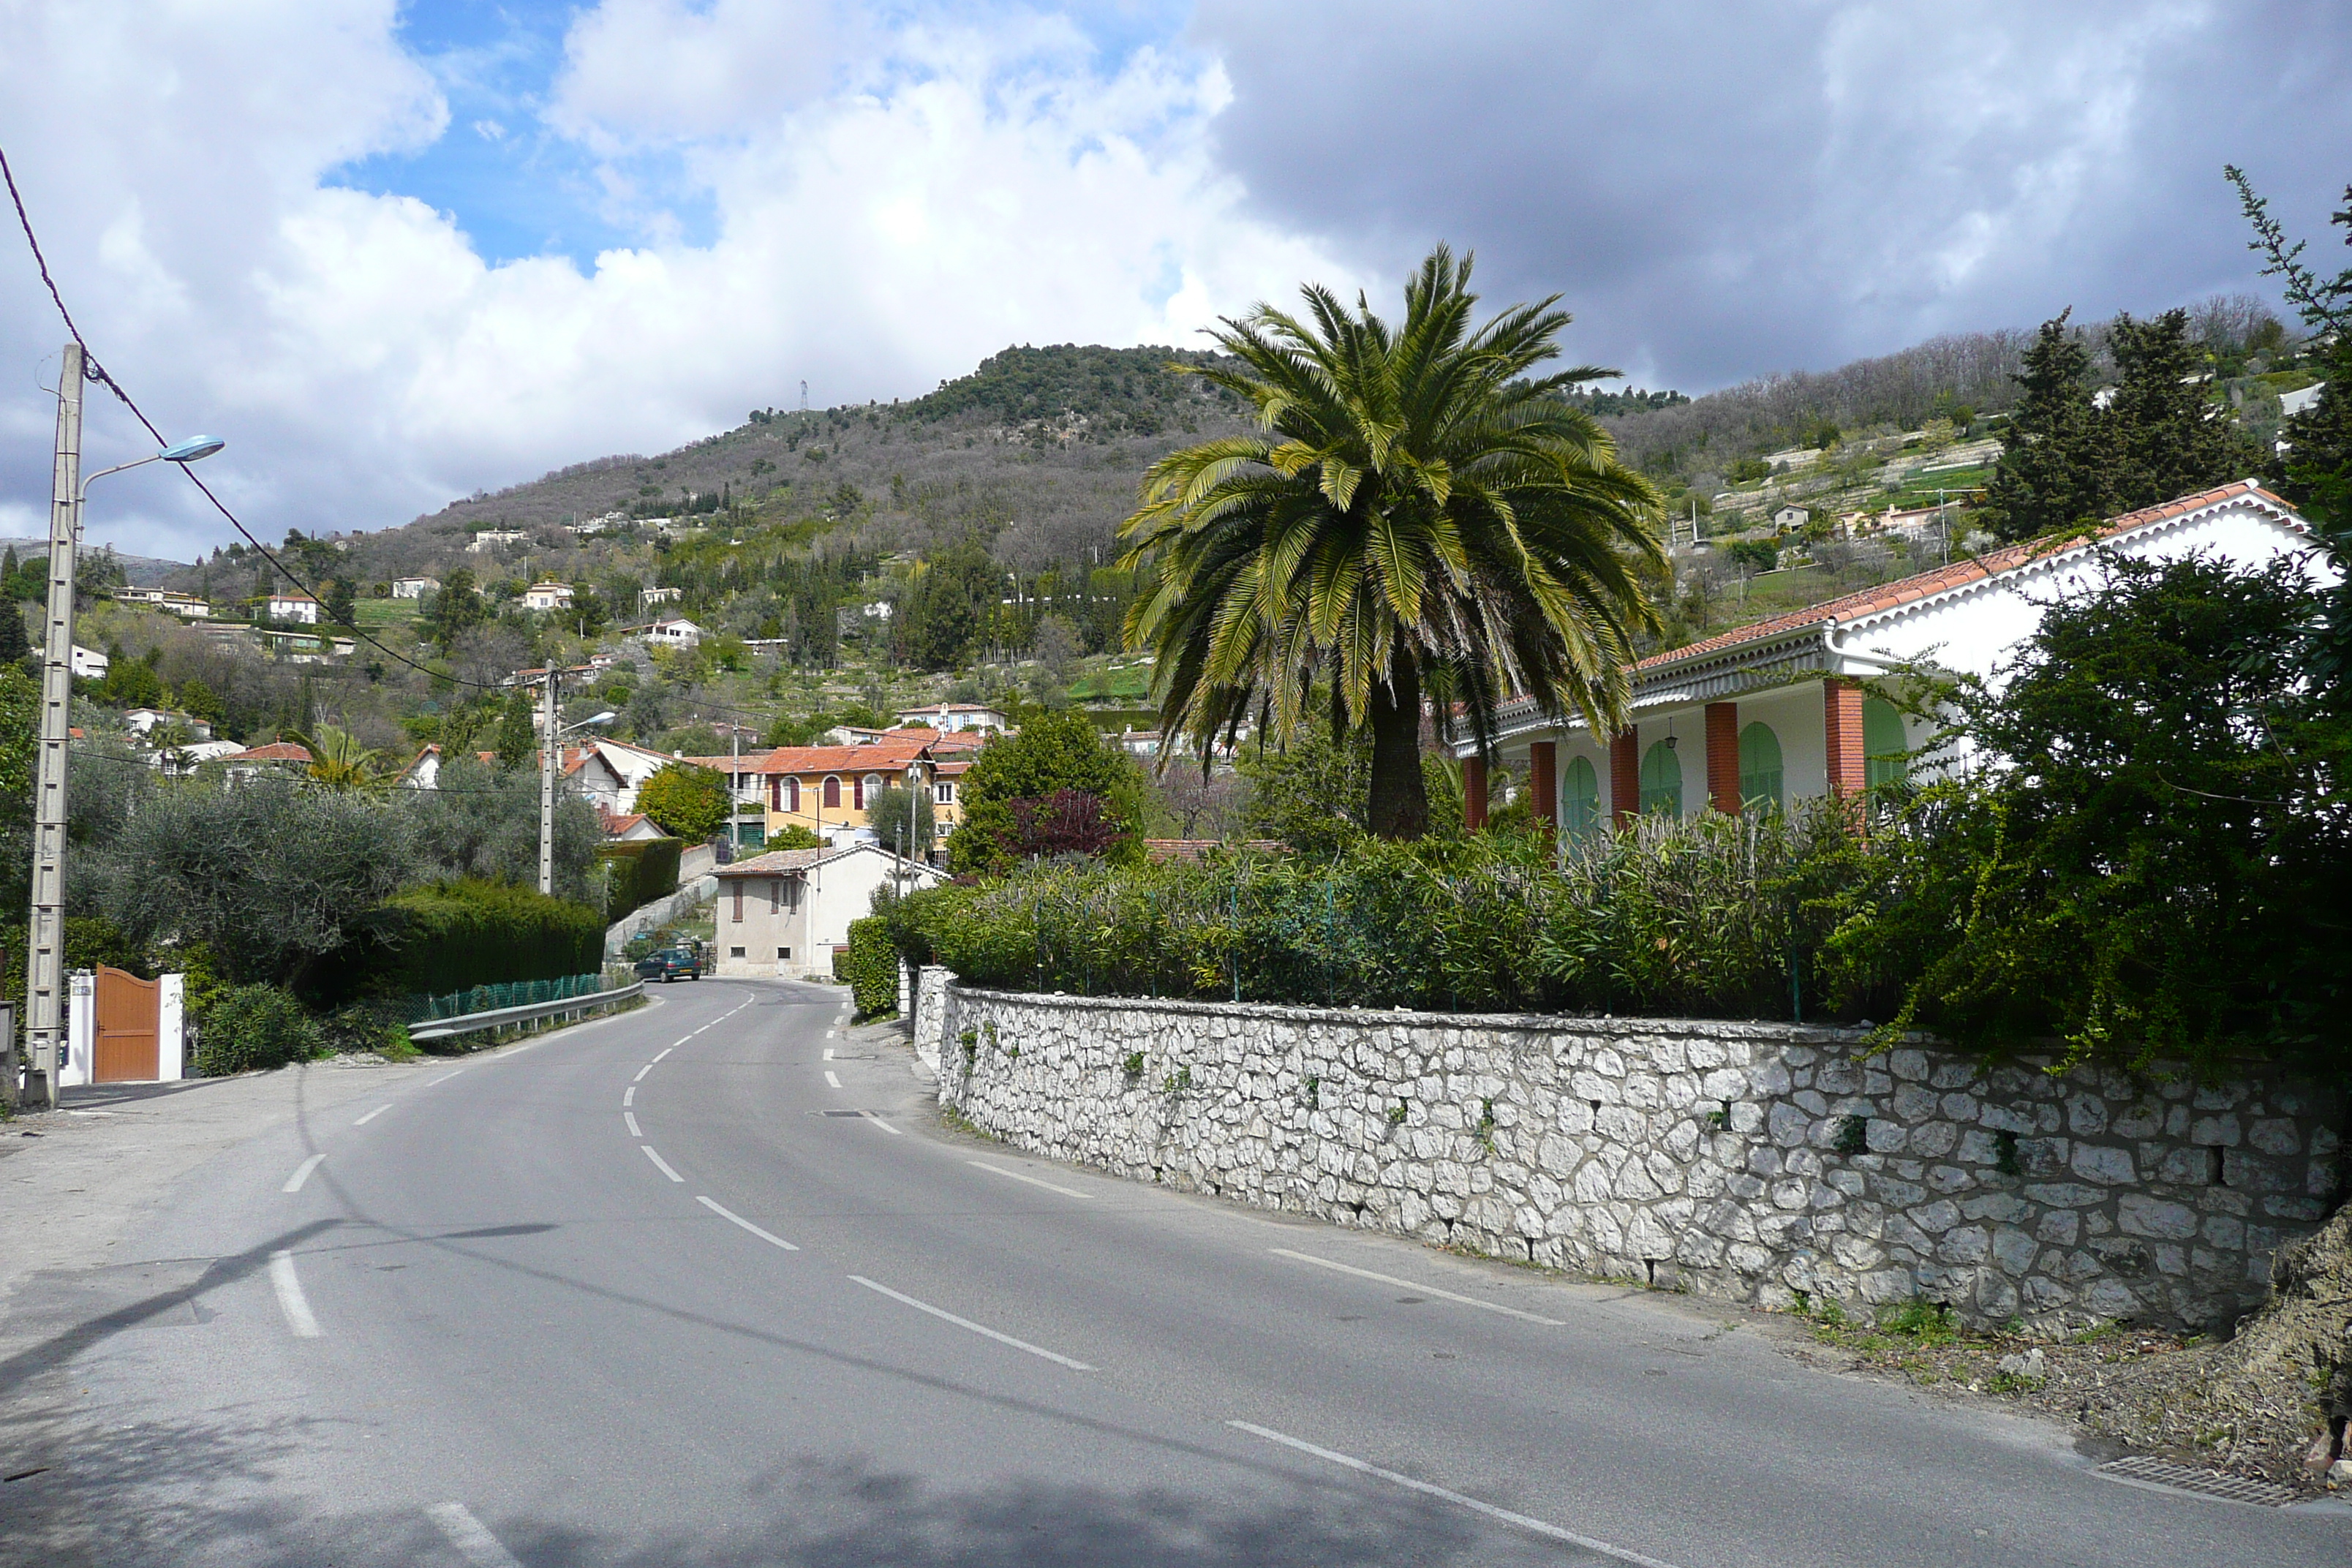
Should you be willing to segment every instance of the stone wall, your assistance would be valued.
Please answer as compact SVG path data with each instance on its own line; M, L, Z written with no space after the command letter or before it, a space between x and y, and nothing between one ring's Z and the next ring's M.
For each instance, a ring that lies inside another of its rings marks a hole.
M1014 1146L1143 1179L1601 1277L1627 1278L1771 1307L1804 1292L1864 1313L1924 1298L1984 1324L2016 1319L2050 1333L2119 1318L2201 1330L2228 1325L2263 1299L2273 1249L2317 1226L2338 1199L2344 1095L2308 1085L2254 1079L2213 1088L2103 1069L2054 1079L2028 1063L1991 1068L1919 1046L1869 1056L1860 1033L1780 1025L1391 1013L992 993L949 985L938 971L927 1033L938 1043L942 1102Z

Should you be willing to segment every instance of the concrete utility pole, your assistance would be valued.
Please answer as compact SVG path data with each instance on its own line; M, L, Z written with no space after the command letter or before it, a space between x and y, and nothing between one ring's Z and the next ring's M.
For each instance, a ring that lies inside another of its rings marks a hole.
M28 941L27 989L28 1100L45 1107L55 1107L66 1037L64 1013L64 861L68 819L68 778L75 573L78 541L84 357L79 342L68 342L63 349L58 391L39 747L35 791L34 858Z
M553 872L553 852L552 842L557 769L557 752L562 742L557 696L558 674L551 659L544 679L539 874L539 890L544 895L552 896Z

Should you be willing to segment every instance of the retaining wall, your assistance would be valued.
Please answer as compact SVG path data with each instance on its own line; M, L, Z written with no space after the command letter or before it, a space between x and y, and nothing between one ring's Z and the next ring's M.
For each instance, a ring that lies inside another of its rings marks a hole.
M2340 1090L2267 1079L2213 1087L2100 1068L2053 1079L2029 1062L1991 1068L1919 1045L1870 1057L1860 1032L1762 1024L1390 1013L993 993L952 985L935 969L919 984L918 1033L937 1045L941 1101L1014 1146L1144 1179L1592 1275L1632 1279L1765 1306L1789 1305L1800 1290L1865 1312L1921 1298L1948 1304L1968 1320L2055 1332L2118 1319L2203 1330L2227 1326L2264 1299L2273 1249L2316 1226L2336 1202L2347 1103Z

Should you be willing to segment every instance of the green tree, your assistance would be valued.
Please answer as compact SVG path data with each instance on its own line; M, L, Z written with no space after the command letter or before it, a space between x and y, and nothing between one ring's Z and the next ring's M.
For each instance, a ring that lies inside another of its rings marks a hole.
M868 793L866 816L882 846L897 855L919 858L928 855L933 843L935 828L932 804L929 788L910 789L894 782Z
M635 806L668 833L691 844L708 841L726 820L730 803L726 780L717 771L681 762L671 762L654 773L638 790Z
M346 577L338 577L331 581L322 605L322 611L327 623L334 626L350 627L356 626L357 591L355 582Z
M1448 731L1458 714L1483 744L1492 742L1499 704L1524 694L1548 713L1580 712L1602 731L1621 727L1636 631L1655 624L1643 574L1663 569L1657 492L1618 458L1609 435L1566 395L1580 384L1616 374L1590 366L1537 377L1570 318L1549 300L1510 308L1474 330L1471 262L1439 246L1407 286L1403 324L1393 330L1360 297L1354 314L1323 287L1306 288L1307 321L1263 306L1213 334L1238 363L1184 367L1253 405L1263 430L1194 446L1160 459L1148 473L1141 506L1120 529L1130 548L1120 564L1158 574L1126 620L1129 644L1153 648L1162 731L1202 747L1262 709L1279 734L1297 729L1312 681L1328 682L1334 735L1371 734L1369 824L1381 837L1417 837L1426 827L1427 802L1419 757L1424 695Z
M520 767L532 761L539 747L533 720L534 702L530 692L517 689L505 699L496 733L495 749L499 766L509 769Z
M488 612L477 591L474 574L467 568L457 568L450 573L425 609L421 623L425 634L446 652L462 632L488 619Z
M978 543L967 541L938 552L928 563L907 599L901 619L901 653L906 662L925 669L950 669L965 662L985 623L986 615L999 596L1000 575L992 558Z
M2157 504L2256 472L2262 457L2227 412L2210 398L2208 357L2188 336L2189 312L2177 308L2145 322L2120 314L2110 329L2109 342L2120 382L2102 418L2104 441L2115 455L2112 510L2124 512Z
M1282 748L1243 747L1235 763L1250 790L1244 817L1246 837L1281 840L1303 855L1324 859L1368 832L1370 747L1360 734L1335 742L1326 727L1308 722Z
M0 598L0 666L17 667L28 664L32 658L32 648L22 613L16 601Z
M146 659L116 657L110 661L108 673L96 692L98 700L107 706L122 709L160 706L164 691L152 663Z
M191 716L216 726L223 722L226 717L226 709L220 698L199 678L192 676L181 682L176 689L174 700L178 708Z
M1042 800L1065 790L1096 796L1118 834L1109 858L1131 858L1139 841L1144 784L1130 757L1101 735L1087 717L1075 713L1029 715L1018 734L992 741L965 774L961 788L962 819L946 844L950 868L960 874L995 874L1016 863L1021 832L1013 802Z
M2097 410L2093 406L2089 352L2079 332L2067 328L2071 310L2043 323L2015 379L2021 389L2003 453L1990 481L1985 521L2004 539L2020 540L2052 532L2108 513L2113 492L2109 454L2103 448Z

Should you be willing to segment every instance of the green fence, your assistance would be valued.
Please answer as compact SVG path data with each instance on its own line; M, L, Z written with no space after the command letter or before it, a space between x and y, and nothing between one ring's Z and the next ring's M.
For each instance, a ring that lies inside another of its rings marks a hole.
M606 988L602 973L586 973L562 978L479 985L467 990L441 994L414 995L407 999L407 1024L432 1022L488 1011L593 995Z

